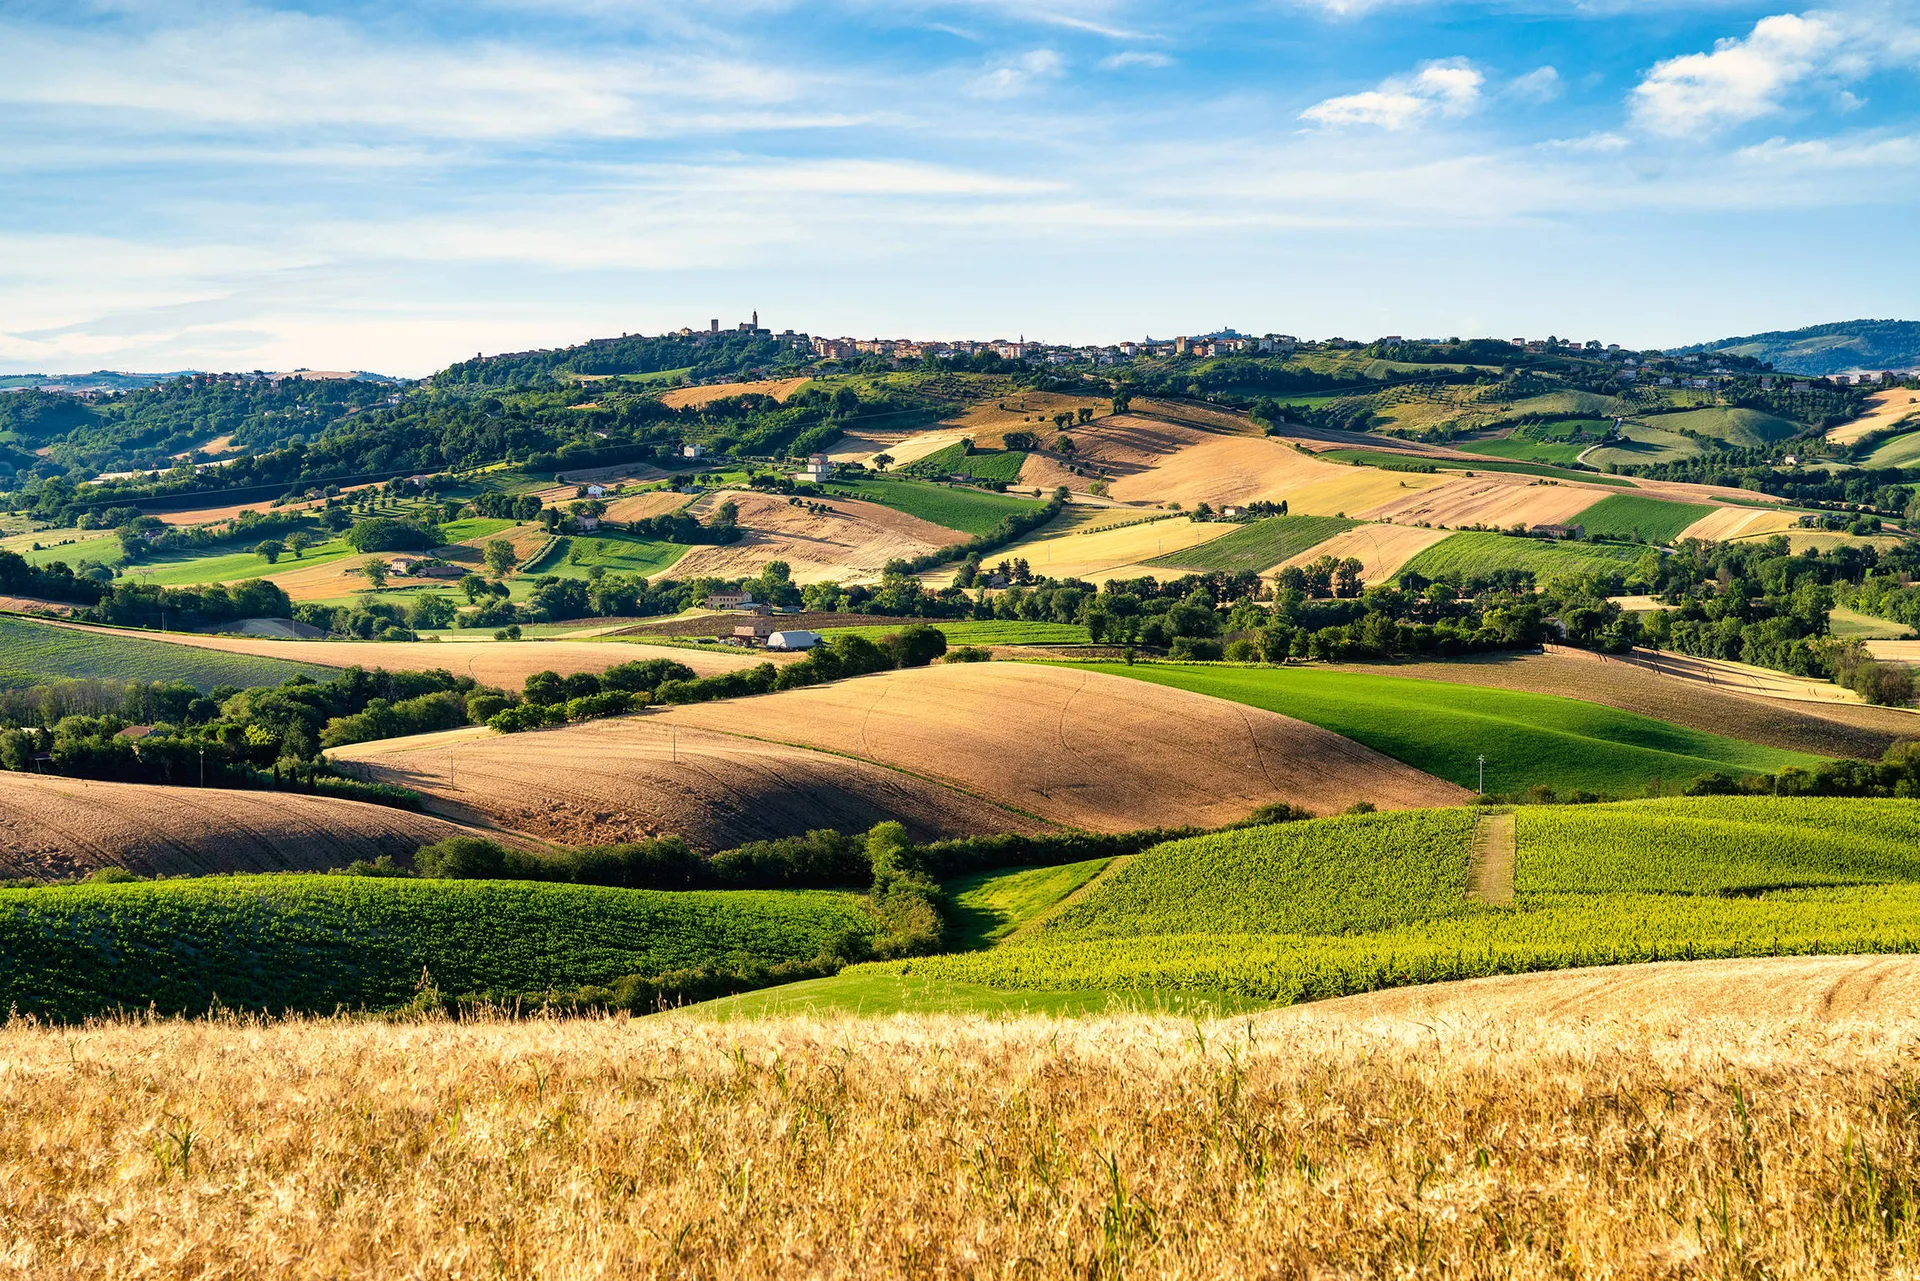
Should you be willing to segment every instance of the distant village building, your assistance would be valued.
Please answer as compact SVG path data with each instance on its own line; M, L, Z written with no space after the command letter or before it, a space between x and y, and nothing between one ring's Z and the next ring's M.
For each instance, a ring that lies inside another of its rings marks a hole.
M703 444L693 443L684 445L682 449L682 457L689 459L700 459L706 457L709 449Z
M754 599L751 592L746 590L732 590L712 593L707 596L704 603L705 608L712 610L733 610L753 605Z

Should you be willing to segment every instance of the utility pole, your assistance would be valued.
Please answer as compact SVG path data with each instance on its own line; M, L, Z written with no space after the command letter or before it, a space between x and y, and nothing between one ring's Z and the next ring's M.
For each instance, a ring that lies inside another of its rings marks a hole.
M204 788L205 784L204 771L204 746L198 751L199 763L199 786Z
M1484 754L1478 755L1479 777L1478 794L1485 795L1484 782L1484 775L1485 759Z

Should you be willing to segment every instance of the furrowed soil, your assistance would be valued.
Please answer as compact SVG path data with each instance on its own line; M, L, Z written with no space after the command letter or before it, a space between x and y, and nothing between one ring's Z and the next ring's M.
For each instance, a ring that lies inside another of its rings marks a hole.
M782 403L812 379L805 377L724 383L670 390L660 396L661 403L669 408L699 407L720 399L746 395L763 395Z
M443 1278L483 1276L965 1277L1005 1273L1036 1278L1322 1276L1880 1277L1909 1275L1920 1235L1899 1190L1920 1183L1912 1097L1920 971L1913 958L1846 957L1629 967L1447 984L1216 1021L1119 1013L1083 1019L943 1016L715 1021L690 1017L421 1021L106 1020L70 1027L15 1020L0 1031L0 1220L8 1224L7 1266L18 1275Z
M796 582L877 580L890 559L908 559L968 540L969 536L880 504L837 497L825 500L830 512L813 512L778 495L729 490L725 495L704 497L694 510L706 515L720 501L733 501L739 508L738 522L747 532L734 544L693 547L667 572L677 580L704 577L737 578L755 575L772 560L786 561Z
M1363 563L1361 577L1364 583L1373 584L1387 580L1419 552L1450 536L1446 529L1390 524L1365 524L1344 532L1293 557L1274 569L1309 564L1329 555L1338 560L1357 558Z
M123 867L142 875L204 875L235 872L322 871L384 854L405 860L421 845L473 832L438 818L366 802L291 793L118 783L0 772L0 877L73 878L103 867Z
M458 676L471 676L481 684L519 690L528 676L548 669L563 675L585 672L597 673L617 664L653 658L668 658L686 664L699 675L713 675L767 661L767 655L723 650L709 651L617 641L436 641L408 642L364 641L305 641L174 633L129 632L71 624L51 624L83 631L291 661L335 668L354 666L401 671L447 670Z
M1052 825L941 783L869 762L705 729L655 712L509 736L478 728L338 748L328 754L361 777L411 788L428 796L430 809L459 821L490 824L568 844L605 844L678 834L696 848L709 851L826 828L860 832L883 820L898 819L919 839L1046 830Z
M642 493L607 500L607 509L602 518L604 521L627 522L674 512L692 500L689 495L667 490Z
M1504 528L1519 523L1524 525L1563 523L1605 496L1608 491L1580 485L1542 485L1518 475L1481 475L1454 479L1445 484L1400 497L1391 498L1366 511L1348 514L1374 520L1388 520L1402 524L1426 523L1454 527L1466 525L1490 525Z
M1730 541L1745 537L1766 536L1791 529L1797 525L1798 517L1789 512L1732 507L1722 507L1696 521L1684 530L1676 542L1691 538L1710 541Z
M1059 824L1111 832L1163 826L1218 826L1243 819L1258 806L1284 800L1318 814L1336 813L1363 799L1385 810L1459 803L1469 793L1330 732L1262 709L1102 673L1008 663L943 665L871 676L754 698L673 708L646 716L646 724L691 726L815 748L893 766Z
M1215 506L1256 501L1280 501L1317 483L1350 478L1353 470L1345 465L1322 461L1270 437L1211 435L1179 449L1146 470L1123 476L1111 485L1112 496L1119 501L1178 502L1189 508L1203 501Z
M1557 646L1549 653L1485 655L1442 661L1333 666L1338 670L1399 676L1575 697L1702 731L1722 734L1771 747L1821 756L1877 760L1895 740L1916 734L1916 718L1909 712L1860 704L1789 702L1665 674L1650 667L1582 650Z

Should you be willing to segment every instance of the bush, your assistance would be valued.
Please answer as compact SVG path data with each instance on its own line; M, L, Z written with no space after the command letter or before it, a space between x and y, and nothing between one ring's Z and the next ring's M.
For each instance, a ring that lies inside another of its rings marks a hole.
M991 661L992 655L989 648L977 646L962 646L951 650L944 655L942 661L946 663L966 663Z
M505 695L474 693L467 696L466 703L468 721L472 724L488 724L492 717L513 705Z
M493 879L501 876L507 865L509 852L497 843L480 837L452 837L417 849L414 858L416 873L423 877L437 879Z
M882 645L898 668L908 668L926 666L947 651L947 639L944 632L925 624L914 624L883 638Z

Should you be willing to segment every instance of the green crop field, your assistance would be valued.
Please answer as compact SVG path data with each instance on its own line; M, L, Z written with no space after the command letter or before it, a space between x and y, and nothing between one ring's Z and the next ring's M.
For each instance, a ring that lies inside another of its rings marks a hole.
M1643 420L1650 426L1681 434L1688 433L1716 438L1736 447L1760 447L1786 439L1804 430L1798 423L1756 410L1721 406L1712 406L1650 416Z
M1522 438L1516 435L1505 439L1470 442L1456 446L1460 451L1508 460L1567 466L1577 462L1579 454L1591 445Z
M514 527L518 523L511 520L495 518L472 517L439 524L446 545L464 542L471 539L488 537Z
M1915 428L1890 437L1875 446L1860 465L1872 468L1908 467L1920 465L1920 425Z
M857 635L873 640L896 632L913 622L926 622L946 635L951 646L1047 644L1087 644L1091 640L1086 625L1012 620L928 620L902 619L898 625L875 625L825 629L823 636Z
M985 534L1010 514L1035 510L1043 502L924 482L895 479L865 479L857 481L836 480L827 487L829 493L884 504L929 522L970 535Z
M1734 775L1775 771L1787 765L1811 766L1814 758L1683 727L1578 699L1399 677L1308 668L1243 667L1164 663L1090 664L1101 670L1259 707L1319 725L1427 772L1469 788L1478 784L1477 757L1485 754L1487 792L1507 796L1543 784L1561 791L1582 789L1606 795L1640 794L1655 777L1671 786L1715 770Z
M663 892L521 882L428 881L324 876L244 876L134 884L0 891L0 1004L56 1019L80 1018L121 1008L197 1014L214 1006L271 1012L393 1008L412 999L427 977L442 994L510 1000L699 966L729 967L815 957L831 939L851 932L872 937L878 929L856 895L819 891Z
M1401 573L1416 573L1432 579L1452 574L1469 577L1497 570L1526 570L1542 581L1556 575L1629 571L1643 552L1640 548L1611 544L1567 543L1478 531L1463 531L1452 535L1419 553L1402 568Z
M1149 565L1203 571L1263 571L1358 525L1358 521L1337 517L1311 516L1281 516L1261 519L1214 540L1143 562Z
M1441 471L1494 472L1531 475L1615 487L1631 487L1630 481L1597 473L1532 463L1494 458L1471 462L1459 459L1380 450L1340 448L1323 452L1317 457L1330 461L1353 462L1390 469L1425 464Z
M309 565L325 564L355 554L345 542L335 539L309 547L299 559L290 552L283 553L276 564L270 564L263 556L247 550L209 549L199 552L153 557L126 564L123 569L126 576L136 582L147 582L164 586L184 586L237 581L264 577Z
M1609 495L1571 519L1569 523L1582 526L1587 534L1614 537L1636 537L1645 542L1665 544L1674 541L1686 528L1716 510L1711 505L1683 503L1636 495Z
M528 565L523 572L527 576L552 575L567 578L588 578L596 565L608 573L649 576L670 568L687 552L687 546L614 533L605 534L564 536L557 539L537 563Z
M20 618L0 616L0 686L21 687L67 678L99 678L128 681L186 681L206 692L221 684L244 687L277 685L294 675L308 675L324 681L335 674L332 670L289 661L202 649L120 633L74 630Z
M1471 818L1466 811L1431 811L1326 820L1200 837L1159 846L1116 868L1075 901L995 948L911 961L911 978L928 989L1026 991L1092 1009L1088 991L1227 993L1285 1003L1408 984L1578 966L1727 956L1920 951L1920 806L1914 802L1705 797L1592 806L1522 808L1517 814L1516 898L1498 907L1465 900ZM876 981L909 968L892 962L854 967L840 981Z
M1006 450L969 453L963 445L956 443L918 460L904 470L928 476L964 475L979 479L996 480L1011 484L1017 482L1028 454L1022 451Z
M1000 940L1044 914L1097 876L1113 860L1100 858L1072 864L985 873L947 883L956 944L965 948L976 948Z

